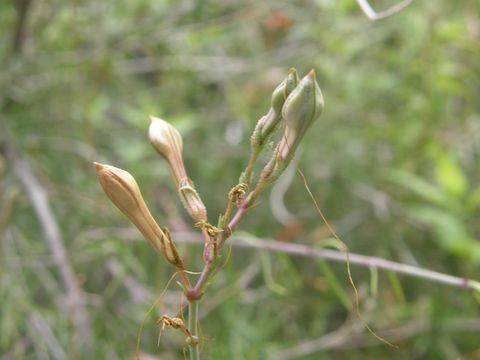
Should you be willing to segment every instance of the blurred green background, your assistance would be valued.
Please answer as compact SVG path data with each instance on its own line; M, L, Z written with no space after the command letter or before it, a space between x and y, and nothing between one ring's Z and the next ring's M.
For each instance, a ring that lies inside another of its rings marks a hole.
M271 92L293 66L302 74L314 67L325 98L326 110L308 133L299 152L299 163L323 211L352 252L381 257L462 277L478 279L480 260L480 19L480 3L475 0L441 2L415 1L400 13L380 21L370 22L354 0L186 1L161 0L103 1L0 1L0 112L2 152L0 165L0 359L128 359L134 357L136 334L146 313L173 273L111 204L98 186L92 162L99 161L121 167L134 174L159 223L179 232L192 227L178 200L166 166L147 142L148 115L156 115L173 123L183 133L186 166L209 210L211 222L224 209L227 191L235 184L249 154L249 136L257 120L268 110ZM229 262L216 277L201 305L204 357L210 359L431 359L480 358L480 306L472 293L419 279L356 267L351 269L359 291L361 314L377 332L401 346L396 351L372 337L352 309L353 293L342 264L233 247ZM313 245L330 236L314 208L298 175L267 192L240 229L256 236ZM22 158L47 194L78 283L84 291L86 311L76 321L85 325L86 333L79 336L56 261L18 175ZM165 332L157 348L159 329L154 320L160 314L176 315L182 296L174 281L145 325L141 346L143 359L182 359L183 338L172 329ZM192 272L201 270L201 246L181 246ZM392 1L371 1L378 9L390 6ZM276 211L282 203L289 211L287 218Z

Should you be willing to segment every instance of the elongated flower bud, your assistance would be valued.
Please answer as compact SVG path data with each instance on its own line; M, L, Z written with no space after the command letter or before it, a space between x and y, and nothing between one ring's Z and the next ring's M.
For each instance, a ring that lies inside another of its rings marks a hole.
M182 180L187 177L183 161L183 143L182 138L177 129L165 120L151 116L151 123L149 129L149 137L151 143L155 149L168 163L175 183L177 188Z
M246 169L240 177L239 182L249 184L251 183L253 176L253 168L262 150L270 137L278 127L278 125L282 119L282 108L288 96L295 88L299 82L298 76L295 69L291 68L287 76L276 88L272 93L271 102L271 106L267 114L262 117L257 123L251 137L251 152L249 161Z
M282 109L282 116L285 122L285 129L282 138L278 144L271 160L265 167L261 176L265 181L270 183L277 179L285 169L293 158L295 151L307 130L314 121L319 117L323 110L324 106L324 101L323 96L316 80L315 70L311 70L301 81L288 97L285 102Z
M282 81L272 93L271 104L271 108L277 113L281 115L282 108L286 100L289 95L297 86L300 81L297 72L295 68L289 69L287 77Z
M176 249L172 250L174 245L170 238L169 233L162 230L153 218L143 198L137 183L132 175L126 171L115 167L98 163L95 163L97 175L100 183L105 193L111 200L132 222L139 230L150 244L165 257L167 261L178 268L183 265Z
M322 93L317 83L315 71L312 69L302 80L299 84L288 97L282 109L282 114L285 121L285 128L284 135L279 145L279 154L283 159L292 158L295 151L307 130L315 120L319 117L323 110L324 106L324 101Z
M271 103L271 107L266 115L259 120L253 133L251 141L252 151L259 151L280 122L282 118L282 108L288 96L295 88L299 82L299 78L295 69L291 68L287 76L277 87L272 94Z
M192 181L188 178L186 170L184 166L182 151L183 151L183 143L181 135L176 128L164 120L152 116L149 131L149 137L152 144L159 154L167 160L178 192L183 205L191 217L197 222L203 222L207 221L207 211L199 195L195 189Z

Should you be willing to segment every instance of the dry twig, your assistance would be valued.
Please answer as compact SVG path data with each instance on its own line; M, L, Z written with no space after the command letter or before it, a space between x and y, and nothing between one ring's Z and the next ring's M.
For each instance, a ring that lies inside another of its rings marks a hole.
M362 10L369 19L374 21L383 19L391 16L401 11L413 2L413 0L404 0L389 8L385 10L379 12L375 11L367 0L357 0L358 5L360 6Z
M463 289L469 291L480 291L480 281L458 277L411 265L396 262L376 257L357 254L353 253L349 253L350 264L368 268L372 268L389 271ZM260 249L275 252L279 252L301 257L318 258L342 263L346 262L346 254L340 251L328 249L322 249L302 244L281 242L273 240L256 238L249 236L236 235L230 239L235 247ZM178 244L203 244L203 238L192 232L173 232L172 236ZM133 241L139 241L138 232L133 228L113 230L114 235L124 240ZM96 228L89 231L81 236L91 239L103 240L108 234L112 234L112 230Z

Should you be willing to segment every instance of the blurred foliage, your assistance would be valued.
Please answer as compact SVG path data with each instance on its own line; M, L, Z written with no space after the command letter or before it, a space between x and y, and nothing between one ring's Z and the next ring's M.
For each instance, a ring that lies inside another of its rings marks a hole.
M128 221L110 205L97 183L92 164L95 159L123 168L134 174L159 222L172 228L179 215L191 226L178 204L166 165L158 158L145 137L151 113L177 125L184 137L186 165L214 220L224 208L228 190L234 185L248 158L250 131L269 107L270 93L291 66L302 74L315 67L326 102L326 111L306 136L299 159L314 194L351 251L413 264L464 277L478 277L480 258L480 174L479 170L480 134L480 4L473 0L442 2L416 1L399 14L378 22L369 22L354 0L244 1L96 1L66 2L57 0L31 1L20 37L15 37L19 16L14 7L29 1L0 1L0 121L5 121L15 141L47 190L77 275L88 296L88 311L93 323L94 353L87 358L110 359L133 358L137 330L148 308L172 274L145 242L124 241L118 230L129 226ZM349 327L340 346L296 357L303 359L451 359L478 350L480 335L478 304L471 294L422 280L378 272L378 281L365 269L353 268L353 276L360 291L362 313L375 330L392 329L386 337L399 335L400 350L393 350L370 336L354 339L353 334L367 332L345 299L353 299L343 265L234 248L229 263L219 272L202 304L205 359L251 359L280 358L283 350ZM0 249L0 351L5 359L76 358L69 315L59 310L64 291L31 205L2 157L0 159ZM273 215L266 195L240 228L256 236L313 244L329 235L309 199L301 181L297 176L285 195L284 202L299 224L293 237ZM168 330L157 349L158 328L150 316L143 333L141 350L163 359L182 358L182 338ZM174 315L182 295L173 284L161 303L158 313ZM201 268L201 248L193 246L183 248L193 272ZM40 317L52 333L48 336L33 325ZM372 1L373 6L387 6L391 1ZM113 260L120 270L111 272Z

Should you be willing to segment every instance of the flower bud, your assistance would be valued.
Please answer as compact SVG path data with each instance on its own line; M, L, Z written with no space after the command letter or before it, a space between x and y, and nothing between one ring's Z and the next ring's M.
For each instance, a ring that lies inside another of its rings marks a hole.
M252 150L259 150L265 143L268 138L273 132L282 118L282 108L287 97L296 87L299 81L297 73L295 69L291 68L287 76L277 87L272 94L271 103L271 107L267 114L259 120L252 136Z
M197 222L202 222L207 221L207 211L199 195L195 189L192 182L188 177L184 166L182 153L183 149L183 142L180 134L176 128L167 122L161 119L152 116L149 131L149 137L152 144L159 154L167 160L178 192L183 205L191 217Z
M137 183L132 175L126 171L115 167L98 163L94 163L99 181L105 193L111 200L132 222L139 230L151 245L165 257L168 262L178 267L181 261L176 250L173 250L174 246L168 232L166 233L161 229L153 218L143 198Z
M285 159L291 159L302 138L309 127L320 115L324 107L324 101L323 96L316 80L316 75L313 69L301 80L299 85L293 90L286 100L282 110L282 115L285 121L285 128L284 135L279 144L278 155Z
M165 158L168 163L177 188L182 180L187 177L183 161L183 157L182 153L183 149L183 143L181 135L176 128L169 123L161 119L151 116L151 123L149 129L149 137L152 144L155 149L161 156Z
M315 71L311 70L301 81L288 97L285 102L282 109L282 116L285 122L285 129L282 138L278 144L271 159L264 168L261 174L262 181L266 184L270 184L276 180L283 172L293 158L295 151L308 128L320 115L324 107L324 102L322 94L315 77Z
M290 68L287 77L279 84L272 94L271 103L271 107L273 111L281 115L282 108L286 100L289 95L297 86L300 80L297 73L296 69Z

